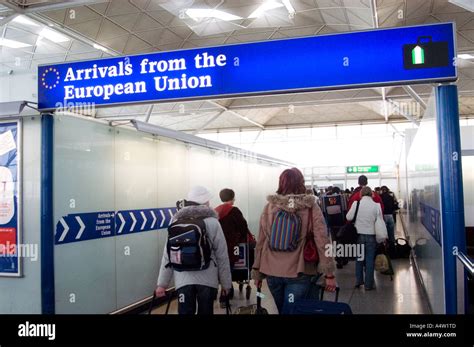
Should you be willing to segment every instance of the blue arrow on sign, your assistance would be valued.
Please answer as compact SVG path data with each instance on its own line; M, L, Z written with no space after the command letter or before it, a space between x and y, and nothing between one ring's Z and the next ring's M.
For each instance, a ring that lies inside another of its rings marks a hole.
M55 239L55 244L61 244L73 242L82 241L100 238L114 236L115 232L115 211L106 211L104 212L97 212L77 214L71 214L60 218L56 226Z
M176 208L155 208L153 209L127 210L118 211L116 214L115 211L96 212L76 214L71 214L60 218L56 225L55 236L55 244L62 244L119 235L163 229L168 227L173 217L176 212Z
M172 218L176 212L176 208L163 208L161 209L150 209L128 210L122 210L117 212L115 221L117 230L116 235L123 235L132 233L149 231L166 228L169 226Z

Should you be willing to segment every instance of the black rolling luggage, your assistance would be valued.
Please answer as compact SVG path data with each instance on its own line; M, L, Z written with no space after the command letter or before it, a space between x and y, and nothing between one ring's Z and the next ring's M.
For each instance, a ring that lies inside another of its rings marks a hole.
M251 270L254 262L255 244L252 240L249 240L245 243L239 243L239 261L235 262L231 273L233 282L239 282L239 291L242 292L244 284L247 284L246 291L246 297L247 301L250 297L251 293L250 279L251 281Z
M257 290L257 302L258 303L247 306L245 306L237 308L234 314L239 315L268 315L268 311L264 308L261 305L261 298L260 296L261 290L259 287Z
M165 313L166 316L168 314L169 310L173 295L171 293L167 293L168 301L167 300L167 305ZM148 314L151 314L152 310L153 310L154 304L156 298L156 294L157 293L153 292L153 296L149 307Z
M335 298L335 302L327 301L323 301L324 291L323 287L319 286L320 292L321 290L320 300L308 299L302 299L298 300L292 305L292 309L290 314L299 315L335 315L352 314L352 311L350 307L347 303L342 303L338 302L339 293L340 289L338 286L336 289Z

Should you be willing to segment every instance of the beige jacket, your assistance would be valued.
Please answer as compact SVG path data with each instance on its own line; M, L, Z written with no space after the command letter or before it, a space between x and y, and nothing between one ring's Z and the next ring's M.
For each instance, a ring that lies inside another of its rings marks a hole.
M330 240L322 213L316 201L316 197L313 195L300 194L302 195L272 195L267 198L268 202L264 209L260 219L260 226L257 243L252 277L255 279L264 279L265 275L270 276L293 278L297 277L299 273L309 274L324 273L332 273L335 269L334 258L326 256L326 245L330 244ZM302 223L301 232L298 244L297 249L291 252L284 252L272 251L269 246L269 240L273 221L277 213L281 209L291 212L296 212L301 218ZM309 207L312 207L312 218L314 239L318 250L319 258L319 264L318 268L313 264L306 263L304 260L304 246L308 227Z

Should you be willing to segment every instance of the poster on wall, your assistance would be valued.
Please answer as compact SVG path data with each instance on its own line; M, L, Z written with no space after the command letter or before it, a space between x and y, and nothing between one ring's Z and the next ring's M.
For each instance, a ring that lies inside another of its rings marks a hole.
M19 196L19 184L20 180L19 173L20 151L18 146L19 144L19 122L0 122L0 276L21 276L20 257L20 226L19 209L20 205Z

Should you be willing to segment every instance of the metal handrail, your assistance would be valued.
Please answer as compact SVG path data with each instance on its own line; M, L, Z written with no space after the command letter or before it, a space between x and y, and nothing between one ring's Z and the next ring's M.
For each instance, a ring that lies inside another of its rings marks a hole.
M457 257L464 266L465 269L472 275L474 275L474 262L466 255L462 252L458 252L457 255Z

